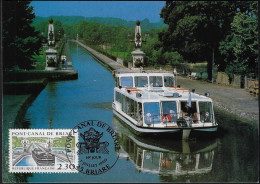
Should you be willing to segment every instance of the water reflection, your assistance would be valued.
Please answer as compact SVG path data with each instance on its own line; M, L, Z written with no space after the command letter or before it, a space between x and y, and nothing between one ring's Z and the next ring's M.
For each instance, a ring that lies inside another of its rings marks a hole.
M131 160L134 164L136 168L139 172L146 172L156 174L160 176L178 176L199 174L208 173L212 170L212 165L213 165L215 149L217 148L218 144L218 139L207 141L179 141L167 139L160 140L152 138L143 138L136 136L128 130L128 128L122 125L122 124L118 118L114 116L113 119L113 125L118 137L122 150L121 157Z
M53 105L55 103L50 103L48 107L47 105L46 112L47 110L48 122L49 128L52 129L53 127L53 122L56 112L57 114L56 107L57 106ZM50 84L46 86L46 91L48 92L47 95L47 99L56 99L57 97L57 91L56 93L57 87L57 83L53 82L52 83L48 83Z

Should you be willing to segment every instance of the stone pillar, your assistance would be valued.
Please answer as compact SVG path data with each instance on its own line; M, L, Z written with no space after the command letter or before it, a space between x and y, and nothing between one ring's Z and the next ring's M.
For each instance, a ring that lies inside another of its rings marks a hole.
M46 55L46 65L45 70L56 70L57 68L57 51L53 49L49 48L51 49L49 49L45 51Z
M29 141L24 139L24 140L21 141L23 145L23 151L24 153L28 152L27 148L28 150L28 145Z
M132 67L134 68L138 68L142 67L142 66L144 62L144 56L145 54L142 50L141 52L142 41L141 28L139 19L136 23L135 32L135 38L134 43L135 41L135 46L136 50L131 53L133 58L133 63Z
M55 38L53 22L52 17L49 21L48 32L48 43L49 49L45 51L46 55L46 65L45 70L56 70L58 66L57 57L57 51L53 49L53 48L55 44Z
M54 46L55 44L55 36L54 31L53 20L51 19L49 20L48 33L48 45L50 46Z
M136 51L131 52L133 59L133 66L131 67L136 68L138 68L142 66L144 62L144 58L143 60L145 53L143 51L139 50L134 50Z
M244 88L248 89L248 79L246 75L244 78Z
M52 147L53 141L50 139L48 139L47 146L47 151L50 152L52 151Z

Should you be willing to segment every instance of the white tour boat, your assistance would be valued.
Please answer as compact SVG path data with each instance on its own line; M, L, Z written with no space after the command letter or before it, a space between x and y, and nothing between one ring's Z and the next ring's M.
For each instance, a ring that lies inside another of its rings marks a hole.
M208 94L202 95L196 94L194 90L190 91L190 90L180 88L180 86L176 87L173 73L124 73L122 74L116 74L116 85L114 89L114 100L112 105L114 114L120 118L124 122L133 129L135 133L139 135L144 134L160 134L179 133L183 139L189 138L191 134L201 132L205 133L208 132L211 134L217 131L218 125L215 120L214 115L212 99L208 97Z

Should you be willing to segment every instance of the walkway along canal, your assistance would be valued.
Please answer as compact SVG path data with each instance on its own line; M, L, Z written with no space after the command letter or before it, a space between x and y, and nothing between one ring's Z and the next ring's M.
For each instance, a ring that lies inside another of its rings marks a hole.
M77 124L83 121L94 119L106 122L117 132L119 141L121 145L120 158L113 168L107 172L98 176L84 175L80 173L76 174L42 174L37 173L31 174L22 174L21 180L25 180L29 182L127 182L235 182L254 182L258 181L258 163L259 159L258 146L258 128L241 122L238 118L231 117L221 112L216 113L216 117L220 126L225 125L220 130L219 137L213 140L195 140L187 142L177 141L173 140L169 137L161 140L143 139L134 135L113 116L111 105L113 98L113 90L115 83L114 79L111 73L100 64L80 46L74 42L70 44L73 65L74 69L78 70L78 80L73 81L49 82L46 87L39 95L29 108L25 116L24 121L30 128L72 128Z

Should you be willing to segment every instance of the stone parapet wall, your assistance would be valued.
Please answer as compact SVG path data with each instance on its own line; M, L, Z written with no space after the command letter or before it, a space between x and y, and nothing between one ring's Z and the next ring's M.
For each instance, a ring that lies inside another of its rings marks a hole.
M234 73L233 81L232 82L232 86L240 88L241 86L241 76L239 75L235 75Z
M230 85L229 79L228 75L223 72L218 72L217 75L216 83L221 84Z

